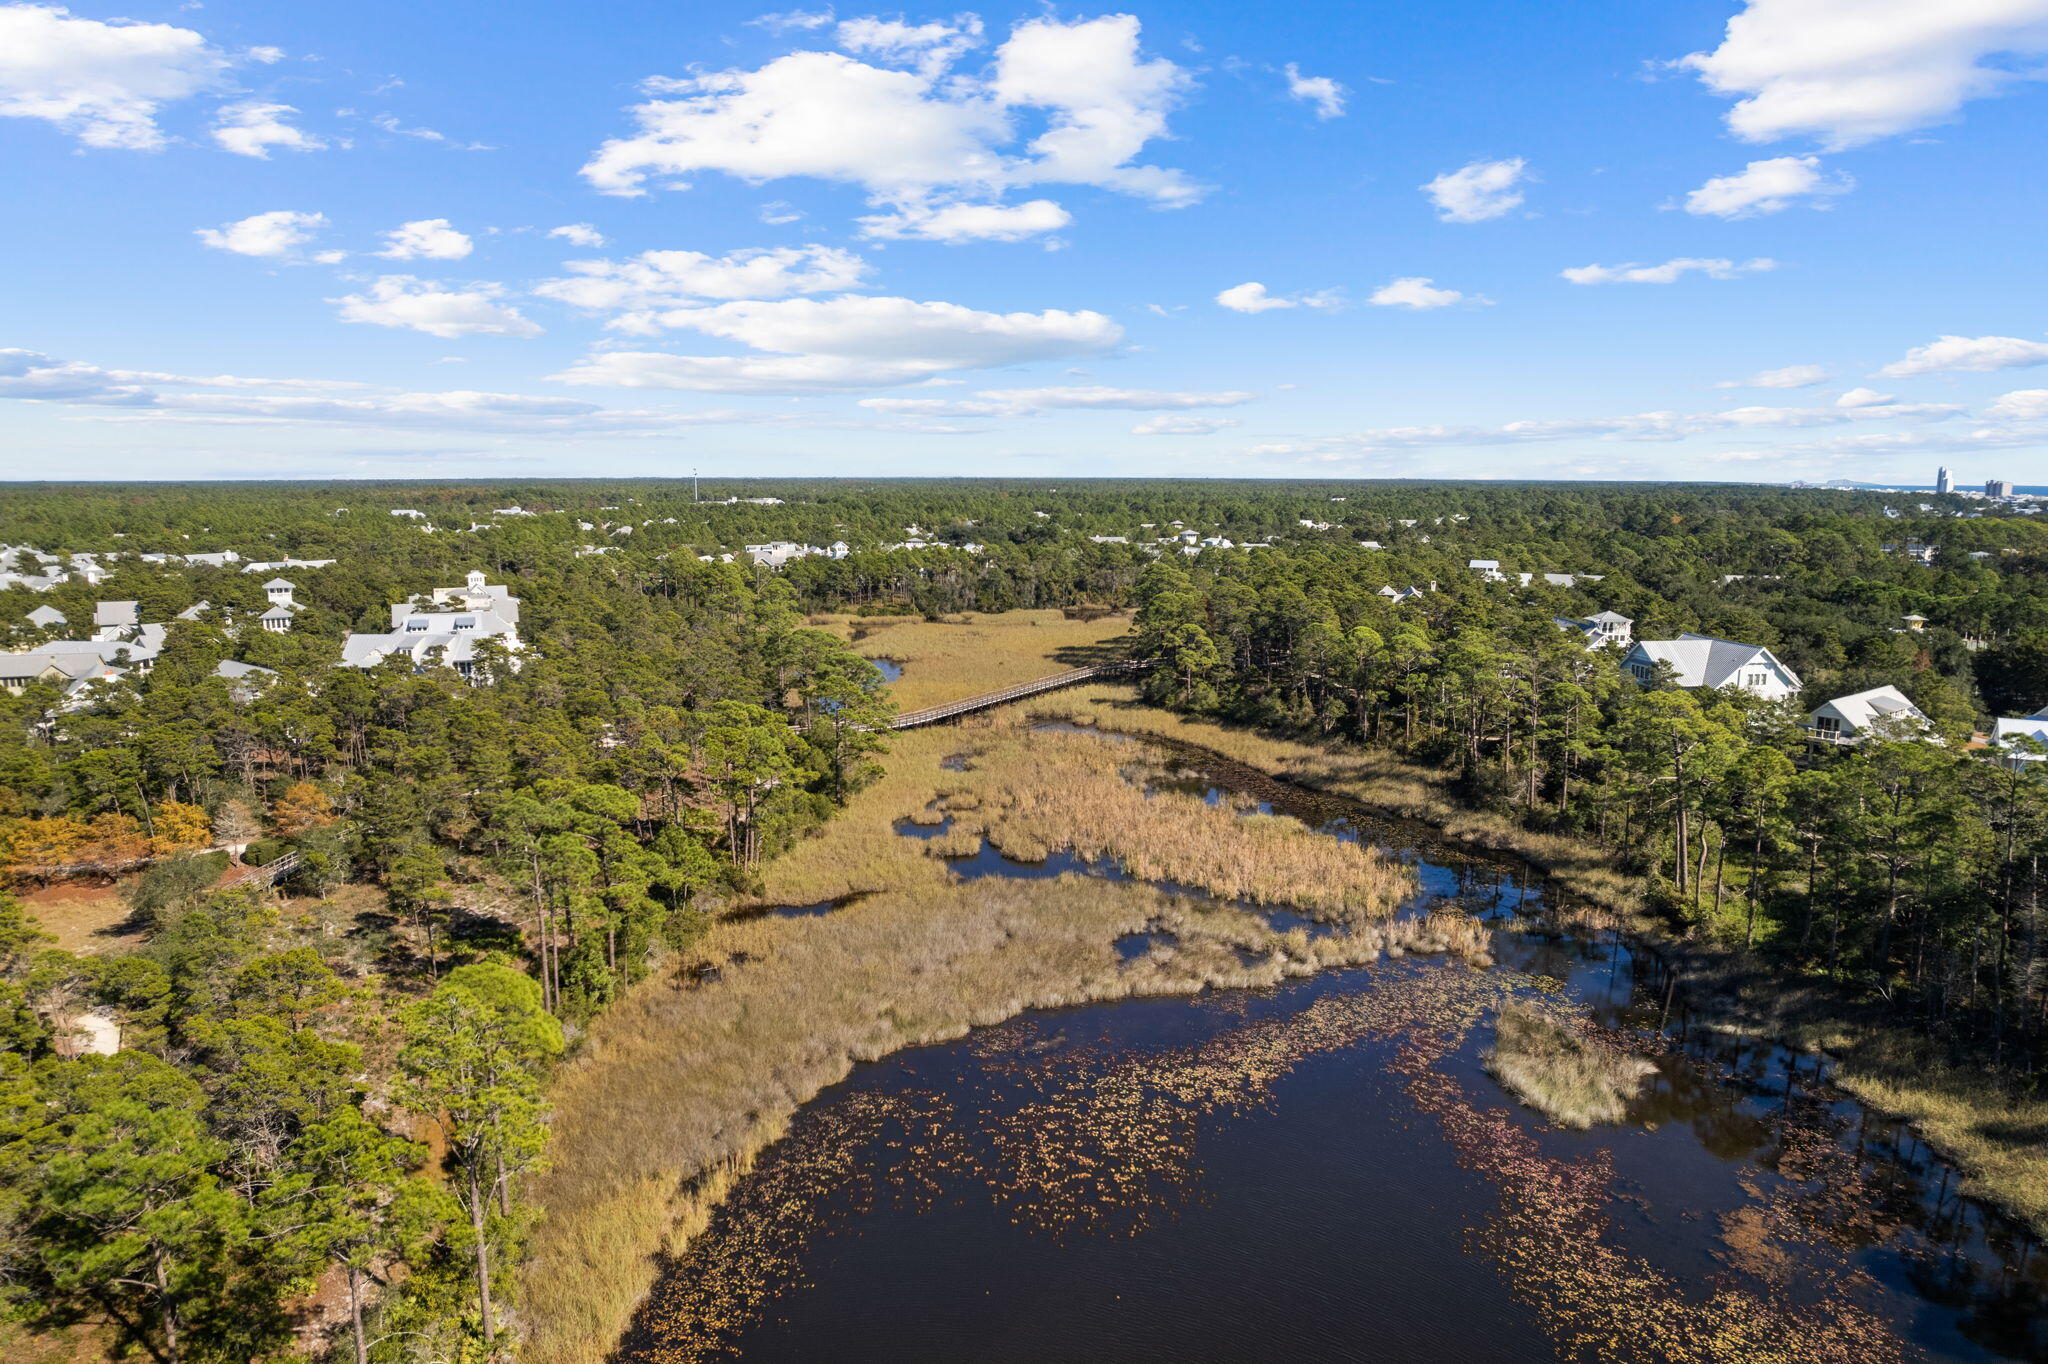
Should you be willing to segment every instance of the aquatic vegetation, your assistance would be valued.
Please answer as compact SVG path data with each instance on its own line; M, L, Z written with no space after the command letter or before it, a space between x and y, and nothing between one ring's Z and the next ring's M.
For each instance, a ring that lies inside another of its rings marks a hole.
M1366 965L1389 953L1470 950L1484 940L1458 916L1386 917L1413 884L1413 873L1369 849L1336 843L1291 820L1245 821L1193 798L1163 805L1122 780L1089 736L1034 736L1013 716L900 735L884 776L852 802L845 815L766 869L763 905L808 905L874 892L825 915L732 914L715 922L687 962L631 991L597 1021L557 1081L553 1168L533 1179L533 1194L546 1211L521 1277L534 1331L522 1357L545 1364L599 1364L657 1273L656 1253L681 1254L717 1187L706 1173L739 1167L772 1141L797 1109L855 1065L909 1046L952 1039L1030 1009L1228 987L1263 987L1332 967ZM954 878L943 855L954 838L984 833L1008 851L1057 846L1127 865L1134 876L1177 880L1219 898L1179 897L1140 883L1074 875L1032 881ZM1282 897L1293 887L1313 897L1318 912L1340 916L1345 931L1318 937L1278 932L1230 897ZM955 825L928 841L895 833L894 821L927 810L939 794ZM1174 941L1126 962L1113 946L1121 936L1151 930ZM967 740L975 756L965 772L940 765Z
M1495 1045L1485 1055L1486 1067L1512 1094L1562 1125L1575 1128L1622 1121L1629 1102L1655 1067L1643 1058L1589 1038L1541 1009L1523 1005L1504 1007L1497 1016Z

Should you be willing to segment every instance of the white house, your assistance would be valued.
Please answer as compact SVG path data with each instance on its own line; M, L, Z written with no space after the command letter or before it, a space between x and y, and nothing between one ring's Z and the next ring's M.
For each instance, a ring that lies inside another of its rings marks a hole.
M1852 745L1874 734L1880 737L1927 732L1928 718L1896 687L1884 686L1827 701L1809 713L1806 720L1806 732L1814 741L1843 745Z
M1491 559L1473 559L1468 562L1468 569L1477 572L1487 581L1492 582L1505 581L1505 575L1501 572L1499 560Z
M1554 622L1562 629L1579 632L1585 636L1588 650L1608 645L1627 646L1632 642L1632 620L1613 611L1605 611L1585 619L1554 617Z
M1772 701L1795 695L1802 685L1800 678L1767 648L1685 632L1675 640L1639 641L1622 661L1639 682L1650 683L1660 662L1671 666L1674 684L1682 688L1738 689Z
M396 654L410 657L418 669L445 664L473 683L490 680L477 666L476 643L484 639L495 639L510 653L516 654L524 648L516 633L520 603L504 586L487 584L482 571L471 571L463 588L434 588L425 607L413 601L391 605L391 629L388 633L348 635L343 644L342 666L369 668ZM436 611L434 605L454 608Z
M756 565L771 568L780 568L793 559L826 553L818 547L783 541L776 541L759 544L751 544L744 547L747 554Z
M25 618L28 623L38 628L45 628L68 623L67 618L62 612L51 606L45 605L36 608L27 613Z
M2000 718L1996 720L1993 741L1997 747L2007 749L2020 749L2026 740L2048 748L2048 707L2029 716L2022 718ZM2010 767L2025 762L2037 762L2042 760L2042 754L2023 751L2007 752L2004 760Z

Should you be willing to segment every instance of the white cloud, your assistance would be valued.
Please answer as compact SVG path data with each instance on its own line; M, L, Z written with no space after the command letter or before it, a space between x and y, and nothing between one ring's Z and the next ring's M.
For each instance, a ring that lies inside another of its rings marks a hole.
M1219 291L1214 302L1232 310L1245 313L1258 313L1271 310L1304 307L1315 309L1335 309L1344 306L1340 291L1329 290L1285 296L1270 295L1262 283L1248 282Z
M759 215L762 222L769 225L783 225L798 221L805 215L784 201L772 201L763 205Z
M936 76L952 65L955 60L982 44L983 26L979 16L963 13L949 23L936 22L914 25L903 21L865 17L841 21L834 32L838 45L847 52L864 53L884 63L915 66Z
M1524 158L1474 161L1457 170L1442 174L1420 187L1436 206L1439 218L1446 222L1471 223L1497 218L1511 211L1524 201L1524 194L1516 187L1531 180Z
M794 30L814 30L831 25L836 17L830 6L816 12L797 10L767 13L745 22L750 26L758 26L774 32L782 32Z
M1713 178L1687 195L1684 207L1687 213L1733 219L1780 212L1798 199L1814 199L1846 193L1855 187L1853 178L1844 173L1823 173L1818 156L1784 156L1749 163L1741 173Z
M1110 318L1095 312L987 313L949 303L871 296L845 296L833 299L750 300L669 311L654 319L663 326L693 330L770 354L733 357L683 356L652 352L598 352L554 378L568 383L741 392L824 392L914 384L952 371L996 367L1105 351L1121 341L1123 331Z
M469 236L453 228L448 219L436 219L410 221L384 234L387 247L376 254L384 258L402 260L421 258L448 260L462 259L472 252L474 244Z
M983 389L967 400L882 397L859 399L860 407L899 414L941 417L978 416L1023 416L1050 410L1184 411L1194 409L1238 406L1256 399L1258 394L1248 391L1196 392L1122 389L1104 386L1068 386L1031 389Z
M1895 396L1882 394L1867 387L1855 387L1841 394L1836 400L1836 406L1843 408L1857 408L1892 405L1897 403Z
M252 257L275 258L290 256L328 223L323 214L280 210L258 214L212 229L197 229L195 234L208 247Z
M293 151L310 151L326 148L327 142L284 121L299 111L287 104L247 101L222 107L209 133L218 145L227 151L259 159L268 159L271 147Z
M1015 241L1061 229L1069 225L1073 218L1057 201L1037 199L1016 204L915 202L899 205L890 213L860 218L864 236L881 239L925 239L955 244L974 240Z
M2023 420L2048 419L2048 389L2031 389L2010 392L2000 397L1986 410L1988 415L1999 418Z
M1298 305L1293 300L1269 295L1266 286L1257 282L1247 282L1221 291L1215 296L1215 301L1226 308L1245 313L1256 313L1276 309L1292 308Z
M396 135L444 145L454 150L473 151L487 151L496 149L487 144L459 142L436 130L425 127L406 127L392 114L382 113L371 117L370 122L381 130Z
M0 349L0 397L77 406L88 410L87 420L195 425L271 426L292 425L465 431L527 437L627 437L656 435L700 425L733 423L922 432L948 429L916 422L855 422L824 420L797 413L756 413L734 410L621 409L561 396L542 397L461 390L437 392L377 391L374 386L341 381L248 379L232 376L205 378L106 369L80 362L63 362L29 351ZM251 390L255 392L169 392L165 389Z
M843 291L860 287L871 268L859 255L836 247L814 246L742 249L717 258L693 251L649 251L624 261L600 260L567 262L570 276L541 282L533 291L538 295L592 311L612 311L630 314L616 322L625 330L645 333L659 328L659 321L642 315L651 310L673 308L704 300L773 299L795 294Z
M953 227L945 239L964 238L967 206L999 206L1012 188L1055 183L1108 187L1167 207L1191 203L1201 191L1177 171L1134 163L1146 144L1162 136L1188 77L1171 61L1140 56L1138 20L1125 14L1068 23L1044 17L1018 23L982 74L949 72L974 27L966 22L916 26L877 20L853 20L839 30L843 40L883 62L914 59L915 70L865 62L840 52L795 51L754 70L731 70L648 82L654 97L634 108L635 134L604 143L582 172L603 193L645 194L651 180L682 188L691 173L714 170L753 182L800 176L857 184L878 210L881 235L915 235L928 214ZM982 235L1013 240L1027 223L1049 220L1055 206L1036 200L1026 216L983 218L999 230ZM1025 146L1016 146L1020 125L1041 129Z
M1968 99L1989 95L2032 73L2025 62L1991 62L1990 58L2035 56L2048 51L2048 0L1962 0L1935 4L1924 0L1749 0L1745 9L1730 19L1720 47L1681 58L1715 93L1741 97L1726 115L1729 129L1746 141L1765 142L1793 135L1811 135L1831 149L1845 148L1950 119Z
M1754 387L1777 389L1794 389L1814 386L1824 382L1830 377L1830 372L1823 366L1809 364L1791 366L1758 372L1743 380L1718 382L1715 386L1721 388Z
M577 247L589 249L602 248L606 243L606 237L592 225L585 223L563 225L550 229L546 234L549 238L562 239Z
M1162 415L1150 419L1131 428L1133 435L1202 435L1242 425L1237 419L1232 418Z
M1745 274L1766 272L1777 268L1778 262L1769 258L1756 258L1740 263L1728 258L1688 258L1673 258L1659 265L1626 264L1612 266L1596 265L1568 268L1560 272L1561 277L1575 284L1640 283L1671 284L1690 273L1698 273L1714 279L1733 279Z
M406 275L381 275L371 287L368 296L352 295L330 301L340 305L342 320L418 331L448 340L473 335L537 336L543 329L521 315L516 308L499 302L505 292L500 285L486 283L459 290Z
M165 24L73 18L66 9L50 5L16 4L0 7L0 117L44 119L89 146L135 150L159 150L167 141L154 119L161 106L213 88L236 59L210 45L198 32Z
M1315 106L1318 119L1327 120L1342 116L1345 110L1346 87L1331 78L1303 76L1295 63L1288 63L1285 68L1289 94L1294 98L1311 103Z
M1465 294L1459 291L1434 287L1432 279L1425 277L1405 277L1394 280L1371 295L1368 301L1375 306L1393 306L1416 310L1425 310L1451 306L1462 302L1483 305L1491 301L1479 296Z
M1905 357L1884 367L1878 373L1888 377L1906 377L1930 373L1959 371L1986 372L2048 363L2048 343L2003 336L1969 337L1945 335L1936 341L1910 350Z
M1309 454L1332 451L1359 452L1411 448L1511 445L1585 439L1608 441L1676 441L1701 434L1774 428L1804 428L1870 421L1942 421L1962 415L1959 407L1937 404L1887 404L1858 407L1789 407L1749 406L1704 413L1657 411L1605 418L1516 421L1497 426L1433 425L1375 429L1294 444L1258 447L1261 454Z

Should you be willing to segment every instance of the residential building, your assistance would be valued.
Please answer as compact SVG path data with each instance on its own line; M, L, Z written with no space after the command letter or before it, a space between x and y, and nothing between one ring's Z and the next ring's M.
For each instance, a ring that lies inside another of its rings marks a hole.
M1993 737L1994 746L2008 750L2003 758L2005 765L2015 767L2023 763L2042 761L2044 754L2025 751L2029 744L2038 744L2048 750L2048 707L2025 718L2001 718L1996 720Z
M1937 473L1936 490L1938 494L1950 494L1955 490L1950 469L1946 466L1939 466Z
M1468 569L1478 572L1486 581L1493 582L1505 581L1505 575L1501 572L1499 561L1491 559L1473 559L1468 562Z
M1611 645L1625 647L1632 643L1632 620L1613 611L1605 611L1585 619L1554 617L1554 623L1563 629L1577 631L1585 636L1588 650Z
M48 628L68 623L67 618L62 612L51 606L46 605L35 608L26 614L25 618L28 623L38 628Z
M491 680L479 665L475 647L480 640L495 640L514 656L524 648L516 633L521 603L504 586L487 584L482 571L471 571L463 587L434 589L424 605L415 600L391 605L391 631L348 635L343 644L342 666L370 668L393 656L408 656L419 669L448 665L474 684Z
M1927 733L1928 718L1896 687L1883 686L1825 702L1807 715L1805 727L1809 737L1818 742L1852 746L1868 736L1899 737Z
M2009 480L1992 479L1985 483L1985 492L1987 497L1995 499L2012 498L2015 494L2015 484Z
M337 559L303 559L288 558L277 561L257 561L244 564L242 571L246 573L273 572L290 569L317 569L331 566L336 563Z
M118 640L140 627L139 603L130 601L103 601L96 604L93 621L95 632L92 638L96 641Z
M1667 664L1672 670L1674 684L1682 688L1738 689L1772 701L1796 695L1802 684L1798 676L1766 647L1684 632L1675 640L1639 641L1622 661L1639 682L1652 682L1658 664Z
M745 545L745 551L756 565L771 568L780 568L793 559L826 553L818 547L782 541Z

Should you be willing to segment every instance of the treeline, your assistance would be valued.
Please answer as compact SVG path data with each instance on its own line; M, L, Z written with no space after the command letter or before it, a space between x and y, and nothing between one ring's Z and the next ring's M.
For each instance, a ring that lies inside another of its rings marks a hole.
M1159 663L1145 685L1153 699L1176 708L1387 746L1454 773L1466 799L1538 829L1597 843L1623 868L1649 877L1668 909L1696 930L1766 951L1797 970L1833 978L1913 1030L1982 1047L1994 1061L2034 1074L2048 1036L2048 782L1969 747L1981 710L1968 654L1904 631L1871 632L1839 667L1818 669L1805 702L1769 704L1744 693L1641 685L1620 668L1618 651L1585 649L1583 636L1555 625L1546 593L1469 582L1395 606L1324 557L1260 553L1156 565L1138 586L1137 648ZM1932 720L1931 735L1902 730L1844 750L1815 751L1803 730L1805 704L1872 685L1898 685Z
M527 604L525 665L485 687L395 660L369 672L334 666L339 632L288 637L318 647L266 655L278 678L239 693L214 665L267 644L206 622L176 622L152 675L111 686L91 707L66 714L46 686L0 701L0 857L22 893L60 876L141 869L124 893L143 946L115 956L58 951L14 898L0 899L0 1289L8 1316L39 1331L88 1322L111 1346L180 1361L279 1358L324 1348L360 1361L495 1357L518 1318L506 1295L526 1224L520 1176L545 1158L545 1073L582 1024L701 927L703 893L751 886L757 864L818 823L873 774L889 704L876 668L804 621L774 578L690 557L634 569L601 559L569 561L506 575ZM460 575L416 566L404 547L322 583L393 599ZM280 902L252 875L289 865ZM165 572L163 592L210 590Z

